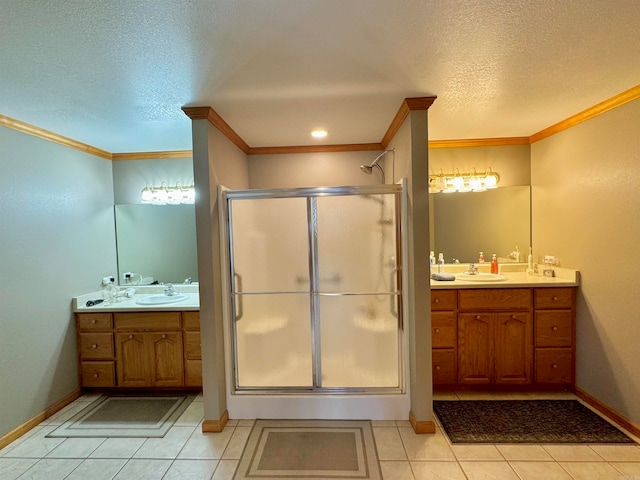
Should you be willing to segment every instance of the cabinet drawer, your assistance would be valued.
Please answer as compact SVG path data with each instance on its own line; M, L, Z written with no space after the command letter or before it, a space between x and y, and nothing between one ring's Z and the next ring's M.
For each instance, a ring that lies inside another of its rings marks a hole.
M181 330L181 316L180 312L152 312L150 313L142 312L140 313L116 313L114 318L115 328L118 331L156 331Z
M550 348L546 349L536 349L535 357L535 379L537 383L545 383L568 384L573 383L572 373L573 357L571 349L565 348Z
M531 289L496 288L490 289L460 289L458 296L458 304L460 310L510 310L527 309L531 308Z
M81 359L112 359L114 355L114 345L112 333L81 333L79 350Z
M457 341L457 337L456 333L457 329L457 323L455 313L451 312L434 312L432 315L432 348L455 348Z
M190 359L201 359L201 337L200 332L185 331L184 334L184 348L185 358Z
M455 352L453 349L446 350L442 349L443 350L432 350L433 384L454 384L456 380L455 361L456 363Z
M185 367L185 382L186 386L191 387L202 387L202 364L201 360L186 360Z
M114 361L105 361L103 362L82 362L81 365L82 385L86 387L115 387Z
M568 347L572 346L573 340L573 314L571 310L550 310L546 311L535 311L535 343L536 347Z
M90 332L107 331L112 330L113 326L112 321L112 315L109 313L77 313L77 326L79 332Z
M182 312L183 326L185 330L196 331L200 331L200 312L192 311L194 312Z
M457 290L437 290L433 289L435 290L431 290L431 310L434 311L451 310L455 310L457 306Z
M572 308L574 304L574 288L536 288L534 291L534 305L536 309L547 309Z

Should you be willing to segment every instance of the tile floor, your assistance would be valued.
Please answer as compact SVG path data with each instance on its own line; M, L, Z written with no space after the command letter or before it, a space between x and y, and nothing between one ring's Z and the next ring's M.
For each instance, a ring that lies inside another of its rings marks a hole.
M202 398L198 397L163 439L79 439L45 438L46 434L93 401L95 396L85 395L0 451L0 480L115 479L137 480L208 479L218 480L231 479L253 424L253 420L231 420L222 433L202 434L200 426L203 415ZM408 421L374 421L373 426L384 479L517 480L541 479L590 480L640 480L640 445L451 445L438 425L436 435L415 435ZM436 395L436 399L537 398L576 398L569 394L535 395L497 395L460 392Z

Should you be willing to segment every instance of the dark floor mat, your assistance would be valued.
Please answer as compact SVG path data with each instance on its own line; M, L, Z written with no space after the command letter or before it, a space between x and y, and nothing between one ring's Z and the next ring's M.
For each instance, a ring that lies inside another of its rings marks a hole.
M576 400L487 400L485 401L434 401L434 411L452 443L484 443L493 444L510 443L549 444L576 443L636 443L631 438Z

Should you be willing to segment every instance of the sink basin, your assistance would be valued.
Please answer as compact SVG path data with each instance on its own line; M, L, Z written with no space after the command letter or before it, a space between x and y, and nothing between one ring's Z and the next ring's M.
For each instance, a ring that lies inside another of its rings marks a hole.
M136 301L137 304L144 305L158 305L175 303L183 301L187 299L188 295L179 294L177 295L169 296L162 294L158 294L156 295L151 295L143 297Z
M460 280L474 282L498 282L507 280L506 276L500 274L482 273L477 274L473 275L462 273L464 274L457 274L455 279Z

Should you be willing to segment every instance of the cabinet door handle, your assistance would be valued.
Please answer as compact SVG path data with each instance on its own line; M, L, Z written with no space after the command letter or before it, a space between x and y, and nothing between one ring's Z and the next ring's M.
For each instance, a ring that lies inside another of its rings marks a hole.
M434 301L435 304L438 304L440 300L437 298L435 298Z
M129 337L127 338L132 339L134 338L132 334L130 335L129 336Z
M476 315L475 319L477 320L481 320L481 316L480 315Z
M559 368L558 367L558 365L556 364L552 364L552 368L555 369Z
M558 327L557 326L553 326L552 329L554 332L558 330Z
M91 348L93 349L97 349L97 344L92 344Z
M162 334L162 336L161 336L164 340L165 338L166 340L167 336L166 334Z
M439 333L440 331L440 329L439 328L435 328L435 333Z
M99 376L99 374L98 373L94 373L93 377L96 378L100 377Z
M511 316L511 319L516 320L517 318L517 317L515 314Z
M438 365L436 365L435 368L436 371L438 371L442 368Z

